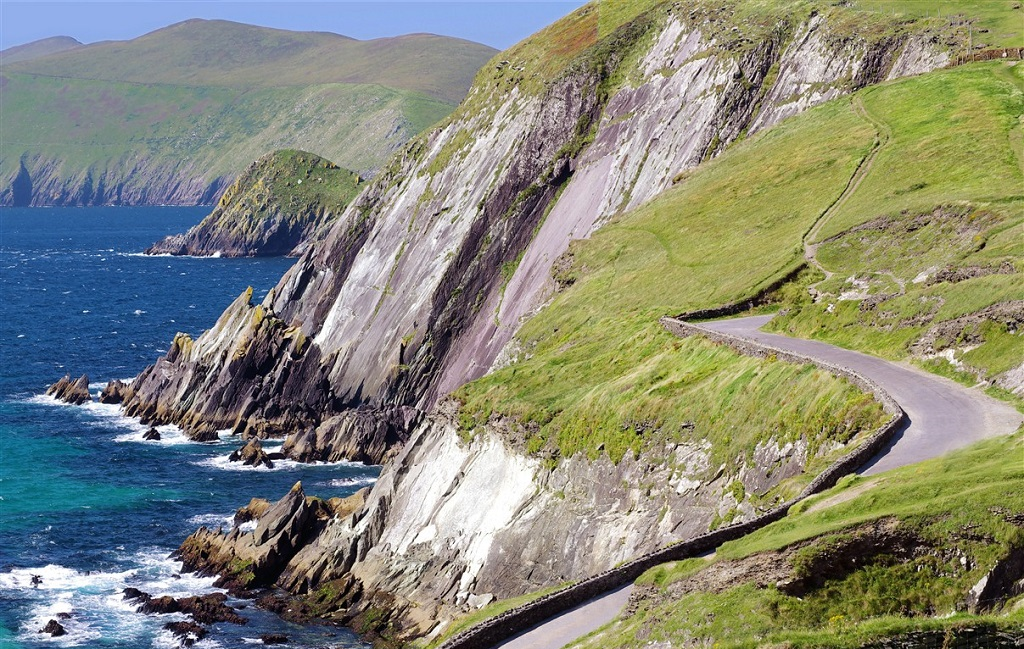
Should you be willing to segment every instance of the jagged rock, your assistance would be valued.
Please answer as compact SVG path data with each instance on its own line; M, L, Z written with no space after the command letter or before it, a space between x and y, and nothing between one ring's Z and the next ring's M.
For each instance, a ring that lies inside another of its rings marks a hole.
M238 509L235 514L233 521L235 526L258 519L262 516L270 509L271 503L265 499L259 498L252 498L248 505Z
M89 381L88 376L84 375L71 382L70 375L66 375L59 380L47 389L46 394L53 397L58 400L75 405L79 405L91 401L91 396L88 391Z
M48 634L52 637L58 637L66 635L67 631L56 619L50 619L44 627L37 632L40 633L44 633Z
M128 601L135 601L141 603L147 602L151 599L151 595L133 587L128 587L123 590L123 600Z
M288 636L281 634L273 634L267 633L265 634L261 634L260 638L264 645L268 645L279 644L283 644L288 642Z
M143 434L143 439L151 441L157 441L161 440L161 435L159 431L155 427L151 427L150 429Z
M990 610L996 605L1008 599L1024 593L1024 548L1016 548L1005 557L996 562L992 569L980 579L978 583L973 586L966 597L966 605L969 612L976 614Z
M119 380L112 380L103 389L99 397L99 402L106 404L118 404L122 403L126 395L128 388L127 384Z
M255 531L243 532L237 528L228 533L220 533L203 527L188 537L179 549L179 555L186 570L209 574L220 574L223 578L219 584L235 591L272 584L286 564L305 543L308 537L315 536L319 531L317 506L307 501L299 481L284 497L269 508L259 519Z
M157 597L151 597L147 600L143 601L139 609L142 612L152 614L163 614L181 612L182 608L178 600L173 597L168 595Z
M265 466L268 468L273 468L273 463L266 452L262 449L262 445L260 439L253 437L245 445L230 454L229 461L234 462L239 461L248 466Z
M182 647L191 647L197 642L207 636L207 629L194 622L186 621L166 623L163 628L171 632L174 636L178 638Z
M244 625L249 621L236 613L234 609L226 604L227 596L223 593L214 593L205 595L180 598L176 601L181 611L190 614L200 624L211 624L219 622L228 622L240 625Z

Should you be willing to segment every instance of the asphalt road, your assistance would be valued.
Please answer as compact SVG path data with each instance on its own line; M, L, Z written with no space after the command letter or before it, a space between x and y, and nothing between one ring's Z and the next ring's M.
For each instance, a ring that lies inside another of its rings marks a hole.
M760 342L850 368L871 379L888 392L906 412L908 421L897 434L892 443L857 472L870 475L936 457L986 438L1013 433L1024 418L1013 408L988 396L981 392L906 365L891 362L824 343L763 332L759 330L772 316L755 316L701 323L706 328ZM632 591L632 584L606 594L534 627L499 645L494 649L558 649L609 622L620 612Z
M870 475L938 456L989 437L1010 434L1019 426L1024 416L1009 405L989 397L979 390L969 388L910 366L887 361L861 353L843 349L822 342L801 339L763 332L759 330L772 316L756 316L700 323L705 328L738 336L848 367L873 380L887 391L907 413L909 421L886 449L858 471L862 474Z

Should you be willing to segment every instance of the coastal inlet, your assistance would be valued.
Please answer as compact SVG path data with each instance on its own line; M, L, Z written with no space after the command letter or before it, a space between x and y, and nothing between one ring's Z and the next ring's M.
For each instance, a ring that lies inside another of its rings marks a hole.
M285 259L214 259L147 257L139 253L154 240L197 224L208 208L57 208L48 210L0 209L0 504L0 647L60 646L130 648L179 646L185 636L173 634L192 618L184 613L144 613L137 602L123 599L128 587L153 596L180 599L220 592L209 578L181 572L181 563L168 557L199 526L231 528L234 513L254 496L277 500L300 480L307 492L327 498L347 496L373 483L380 468L345 462L305 465L282 459L271 468L245 466L228 458L242 443L224 433L214 444L191 443L173 426L159 426L160 440L145 440L149 427L119 416L117 407L94 401L108 380L132 377L163 352L177 331L199 335L246 286L254 286L254 299L260 299L293 261ZM288 623L246 601L227 596L225 603L246 623L212 622L196 647L231 647L285 637L289 647L366 647L348 629ZM64 375L89 375L92 402L78 406L63 404L43 394L49 384ZM63 635L52 636L51 619L63 629ZM263 448L272 454L281 442L268 441Z

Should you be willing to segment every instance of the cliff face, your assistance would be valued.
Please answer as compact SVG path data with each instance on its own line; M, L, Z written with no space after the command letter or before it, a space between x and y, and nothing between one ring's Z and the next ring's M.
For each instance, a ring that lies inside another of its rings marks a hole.
M240 257L298 255L300 248L304 248L314 233L334 220L357 193L361 180L358 175L308 152L283 150L268 155L255 162L222 195L216 208L200 223L184 234L170 236L148 248L146 254Z
M336 579L354 615L372 605L396 612L392 621L408 635L422 635L455 612L597 571L655 545L705 530L717 512L737 504L721 482L745 477L716 475L700 445L684 445L619 462L569 457L553 468L491 435L462 444L447 405L424 419L451 389L488 371L526 316L552 294L551 268L573 239L584 238L605 220L662 192L679 175L742 136L856 87L943 65L946 61L911 24L883 39L867 42L820 15L789 16L770 25L742 23L723 8L692 11L663 5L602 37L597 6L587 6L540 35L567 44L557 52L570 60L548 75L528 40L480 75L467 100L446 124L410 144L341 216L325 239L299 260L260 306L244 295L197 342L180 336L165 356L134 380L125 410L153 421L177 423L198 440L225 426L253 435L289 435L284 448L299 459L394 458L355 518L335 521L292 559L276 581L294 592L311 592ZM767 482L801 471L807 459L805 448L766 446L755 451L788 468Z
M528 71L530 42L507 53L508 59L483 72L466 102L445 125L409 144L339 218L322 243L305 254L259 307L237 302L186 354L175 348L135 380L126 410L154 421L179 423L196 438L217 427L255 434L294 434L288 448L302 448L303 459L338 458L332 448L352 445L316 430L324 421L359 407L361 425L333 426L349 435L363 425L399 437L407 436L405 407L427 412L441 395L488 370L526 315L551 293L550 268L572 239L586 237L601 221L670 187L673 178L752 128L766 128L792 113L863 84L944 64L945 55L928 51L923 37L912 32L872 43L836 33L821 16L777 23L752 42L742 32L721 43L723 15L656 9L587 49L596 39L597 8L585 6L572 20L581 46L572 61L542 83Z

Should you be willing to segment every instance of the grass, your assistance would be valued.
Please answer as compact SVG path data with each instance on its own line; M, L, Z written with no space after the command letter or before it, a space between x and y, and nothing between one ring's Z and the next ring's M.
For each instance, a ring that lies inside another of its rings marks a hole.
M831 436L845 441L859 429L874 427L881 415L856 389L822 372L785 363L761 363L699 340L676 340L655 322L661 314L726 303L780 276L800 262L800 236L845 187L846 182L871 145L873 132L852 111L848 102L838 102L744 142L694 173L686 182L634 212L612 221L590 240L573 246L572 285L522 328L519 338L531 357L461 388L457 395L463 402L467 429L495 413L512 415L527 425L526 451L552 457L607 452L614 460L644 447L646 430L657 429L658 435L677 436L683 423L694 422L699 436L713 442L715 458L733 463L760 440L807 438L814 445Z
M1024 47L1024 11L1017 0L853 0L852 7L858 10L892 15L896 17L922 17L935 18L936 22L958 22L969 20L973 26L974 45L997 48Z
M245 90L224 87L163 85L53 78L4 72L4 90L0 104L5 116L0 127L0 176L13 177L22 154L60 161L65 176L108 174L108 180L124 178L139 158L155 164L187 166L212 178L221 175L234 176L267 151L287 146L309 150L366 175L384 164L392 148L446 115L452 106L423 95L376 86L329 84L300 88L268 88ZM400 127L393 127L397 115Z
M950 331L935 338L934 352L951 349L974 380L990 380L1024 362L1024 344L1013 325L994 319L954 326L947 322L998 304L1024 299L1024 287L1019 274L1024 268L1024 154L1019 147L1024 100L1024 64L976 64L926 76L909 84L888 84L863 92L864 106L894 133L857 191L823 227L817 259L836 276L817 287L824 297L819 303L797 298L769 327L792 335L815 338L897 360L925 353L912 347L933 328ZM981 269L974 278L941 281L940 271ZM840 299L847 293L859 288L872 299ZM941 371L942 360L925 366Z
M381 86L423 94L453 106L462 99L479 67L496 52L493 48L461 39L426 34L362 41L326 32L296 32L225 21L196 19L178 23L131 40L103 42L5 66L5 70L57 77L185 86L230 87L240 89L317 85L335 83Z
M362 181L359 175L311 153L295 150L281 150L264 157L247 170L220 198L217 208L208 218L218 231L235 232L244 237L254 231L258 231L263 219L280 216L291 224L312 214L329 214L336 217L362 189ZM201 227L208 225L205 219Z
M576 647L635 647L653 641L673 642L672 646L714 641L718 647L786 646L791 647L860 647L863 643L910 631L975 627L985 624L1019 629L1024 622L1024 608L1010 604L1005 609L983 616L966 615L961 606L966 593L1009 549L1024 546L1024 529L1007 518L1024 512L1024 494L1017 487L1024 478L1024 430L1013 436L985 441L944 457L901 468L873 478L871 488L832 506L811 511L804 505L784 519L718 549L714 562L733 561L787 548L800 547L789 555L794 574L800 574L801 566L818 566L857 534L850 530L869 521L898 521L898 530L927 549L901 561L883 553L870 561L856 562L853 568L796 597L769 586L739 583L718 593L677 591L672 587L708 565L702 558L658 567L643 575L636 583L654 585L660 594L642 603L634 615L613 623ZM851 477L813 500L821 501L858 488L864 479Z

